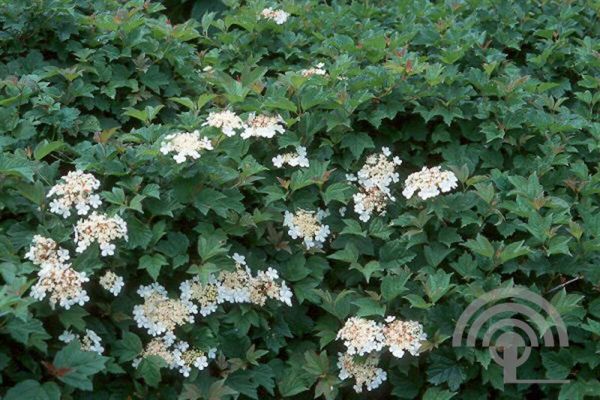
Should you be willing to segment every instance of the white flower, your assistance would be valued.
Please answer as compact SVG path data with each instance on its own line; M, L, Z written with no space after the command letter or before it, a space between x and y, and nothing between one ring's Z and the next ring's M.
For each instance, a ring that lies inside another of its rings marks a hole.
M386 320L387 324L383 329L383 333L385 337L385 343L389 348L390 351L396 358L402 358L406 350L407 351L414 356L418 355L422 341L427 339L427 335L423 331L423 326L419 323L415 321L403 321L397 320L393 317L388 317Z
M57 338L65 343L69 343L75 340L79 343L81 350L86 351L92 351L101 354L104 352L104 348L101 343L102 343L102 339L92 330L86 328L86 333L83 337L75 334L68 330L66 330Z
M66 330L57 338L61 341L65 343L69 343L77 338L78 336L74 334L69 330Z
M77 211L78 215L84 215L88 213L91 208L98 208L101 203L99 195L93 193L100 187L100 182L92 175L79 170L70 172L61 178L62 182L58 183L52 187L47 195L48 198L55 196L56 198L51 201L50 206L50 211L67 218L71 215L71 208L75 207Z
M134 368L137 368L143 359L149 356L159 356L164 360L168 367L172 369L176 367L175 361L174 350L170 348L174 344L174 339L166 339L166 335L165 337L158 337L154 338L148 343L143 351L139 356L139 357L133 360L132 364Z
M264 271L258 271L255 277L247 266L245 257L236 253L232 257L236 264L235 271L222 271L216 276L210 275L207 281L203 282L197 277L180 284L181 300L187 302L193 302L198 304L200 314L204 316L208 315L216 310L219 304L228 303L249 303L263 306L268 299L280 301L291 306L292 293L284 281L280 280L278 272L273 268L269 267Z
M322 76L326 76L327 72L324 68L324 63L317 63L315 67L307 69L300 70L300 74L305 77L311 77L315 75Z
M271 8L266 8L262 10L261 14L262 18L274 21L276 24L280 25L286 22L290 14L282 10L274 10Z
M180 373L185 377L188 377L192 366L200 370L205 369L208 365L208 358L205 353L197 349L192 349L187 342L180 341L175 345L175 349L173 351L173 360L174 368L178 368Z
M373 321L357 317L351 317L346 322L342 329L338 330L337 339L342 339L347 349L347 353L351 355L364 355L372 352L381 350L384 346L385 339L382 326Z
M111 271L107 271L99 280L100 285L106 290L113 294L115 297L119 294L124 285L124 281L122 277L117 275Z
M338 353L338 361L337 366L340 368L339 377L342 381L351 378L355 379L354 390L358 393L362 392L364 385L368 391L370 391L380 386L387 378L387 373L377 366L379 360L377 356L373 355L368 356L365 360L356 360L351 354L345 353Z
M43 300L49 292L49 301L52 308L58 303L62 308L69 309L73 305L78 304L82 306L90 299L86 292L82 287L83 283L88 282L89 279L84 272L77 272L68 264L47 264L42 267L38 274L38 281L31 289L31 296L38 300Z
M396 167L401 165L402 161L397 157L392 157L392 153L388 147L383 147L381 154L373 154L366 158L366 162L356 175L347 175L347 180L358 184L359 191L353 195L354 207L355 212L359 215L359 219L365 222L369 220L374 212L384 214L387 204L391 201L395 201L395 197L391 193L390 185L399 181L399 175L396 171Z
M192 159L196 159L200 158L200 152L206 150L214 150L211 142L207 137L201 138L198 130L191 133L176 133L167 135L161 145L160 151L164 154L175 153L173 159L178 163L182 163L186 161L188 157Z
M294 213L287 211L285 212L283 225L289 228L288 233L293 239L302 238L306 249L315 248L321 248L326 239L330 235L330 230L329 226L322 223L323 220L328 214L325 210L311 211L300 209Z
M418 192L418 196L423 200L438 196L441 192L446 193L457 187L458 180L454 173L450 171L441 171L441 167L437 166L432 168L423 167L421 171L409 175L405 182L405 188L402 193L405 198L410 199L416 191Z
M272 161L275 166L279 168L283 167L284 164L287 164L292 167L298 166L303 167L309 167L309 161L307 157L307 152L305 147L301 146L296 146L296 152L292 152L286 153L273 157Z
M285 133L284 120L278 115L274 116L260 115L257 116L255 113L251 113L244 125L244 130L241 134L242 139L246 139L253 137L273 138L278 133Z
M241 255L237 253L234 253L232 257L233 260L238 264L242 265L246 265L246 261L245 256Z
M116 247L110 242L122 238L128 240L126 223L120 216L109 217L104 214L99 214L94 212L86 219L82 219L78 221L75 227L75 241L77 245L76 252L81 253L87 249L92 243L97 242L100 246L102 256L113 255Z
M47 266L53 266L62 264L69 260L70 256L68 251L59 247L57 243L52 239L44 237L40 235L35 235L29 250L25 255L25 257L37 265L42 267Z
M231 111L226 110L219 112L210 112L206 122L203 123L202 126L209 126L217 128L221 130L226 136L230 137L235 135L237 129L243 129L243 123L240 117Z
M134 319L139 327L147 329L150 335L155 336L171 332L177 327L194 321L194 314L198 312L197 307L190 302L182 299L173 299L169 298L165 288L157 283L146 286L140 286L137 293L144 298L144 304L135 305L133 311Z

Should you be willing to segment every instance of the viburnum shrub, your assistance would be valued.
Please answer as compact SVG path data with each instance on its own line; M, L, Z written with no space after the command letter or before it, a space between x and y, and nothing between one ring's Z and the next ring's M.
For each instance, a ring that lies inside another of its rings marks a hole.
M364 398L485 399L542 398L581 399L598 395L600 362L600 171L600 46L597 1L281 1L227 1L55 0L0 0L0 395L5 399L197 399ZM561 315L569 333L569 348L537 348L518 370L521 379L569 379L566 385L503 384L503 371L485 348L452 347L451 337L461 312L477 297L494 289L523 286L547 299Z

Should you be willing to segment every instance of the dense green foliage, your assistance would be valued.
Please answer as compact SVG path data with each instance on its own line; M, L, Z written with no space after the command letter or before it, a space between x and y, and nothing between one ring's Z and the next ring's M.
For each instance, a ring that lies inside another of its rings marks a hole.
M232 0L214 13L191 1L163 6L156 2L104 0L0 0L0 276L0 394L6 399L100 399L361 398L422 398L431 399L544 398L578 399L599 394L600 300L598 296L600 277L600 118L600 45L597 2L472 0L439 2L411 1L240 3ZM174 296L183 280L229 268L233 252L244 254L255 271L272 265L293 291L292 305L224 305L216 312L178 329L177 335L196 345L217 347L219 356L208 367L185 378L153 356L135 369L131 362L151 338L131 317L139 285L158 281ZM450 338L460 313L473 299L491 289L521 284L551 301L568 326L569 349L539 348L518 371L524 378L571 379L566 385L502 385L502 369L492 361L486 348L452 348ZM337 355L344 345L334 337L349 316L381 320L388 315L421 322L429 338L418 357L407 355L400 359L384 355L380 364L389 376L382 386L366 394L354 394L351 382L338 379ZM113 257L101 257L97 245L75 254L71 239L76 216L65 219L50 212L47 192L67 171L85 170L100 180L103 209L126 220L130 239L119 243ZM40 268L24 258L35 233L50 237L72 252L73 267L88 274L89 303L66 310L28 296ZM391 185L395 198L383 214L361 222L353 210L354 187L345 176L359 170L367 157L384 146L402 159L399 182ZM217 129L201 126L210 112L226 108L245 116L252 112L282 115L288 130L272 139L225 137ZM282 226L285 211L328 208L331 233L322 250L307 250ZM403 179L423 166L440 165L456 173L459 188L429 200L402 197ZM179 164L159 150L166 134L199 129L215 146L199 159ZM93 328L106 348L102 356L56 339L66 329L82 332ZM307 148L310 168L274 168L271 158L299 144ZM124 277L125 287L117 298L98 287L98 276L107 268ZM270 5L292 14L282 25L258 17ZM323 62L327 76L303 77L299 71Z

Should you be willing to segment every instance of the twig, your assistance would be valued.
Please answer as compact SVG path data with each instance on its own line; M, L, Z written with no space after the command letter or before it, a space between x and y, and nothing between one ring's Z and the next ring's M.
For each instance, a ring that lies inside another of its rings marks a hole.
M581 279L582 279L582 276L577 276L577 277L570 280L549 290L545 293L551 293L564 287L567 285L568 285Z

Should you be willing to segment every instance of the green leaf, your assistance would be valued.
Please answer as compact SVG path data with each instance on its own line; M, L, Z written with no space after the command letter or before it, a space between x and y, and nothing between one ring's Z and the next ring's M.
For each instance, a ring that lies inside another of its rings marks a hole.
M290 397L303 392L309 389L305 382L301 374L291 369L286 369L283 375L278 384L279 391L283 397Z
M19 177L24 179L30 182L33 182L33 176L34 172L31 166L30 162L24 159L16 157L9 157L5 152L0 155L0 175L6 175Z
M351 302L358 307L358 311L356 312L356 316L361 317L365 317L375 315L381 316L381 317L385 316L386 306L379 304L375 299L368 297L364 297Z
M85 309L80 306L73 306L68 310L63 310L59 315L59 319L65 328L66 330L72 326L82 331L86 328L86 324L83 318L89 315L89 314Z
M430 356L430 365L427 371L428 381L435 385L439 385L446 382L451 390L456 391L464 381L466 377L466 373L457 362L440 354L432 353Z
M143 269L147 270L148 274L156 281L159 276L161 267L169 264L165 257L161 254L155 254L153 255L146 255L142 256L139 260L138 269Z
M424 285L424 290L431 303L435 304L440 298L450 290L454 285L450 284L451 272L449 275L442 270L438 270L433 274L429 274L426 281Z
M143 349L142 343L139 337L133 333L129 332L125 332L123 335L121 340L116 341L113 347L112 355L118 357L120 363L126 362L132 360L140 355Z
M451 253L453 252L453 249L446 248L446 247L438 243L434 243L431 245L425 247L424 252L425 257L429 265L435 268Z
M226 246L226 242L220 237L215 235L202 235L198 240L198 253L204 262L206 262L211 259L217 256L227 254L229 247L230 246Z
M468 248L475 253L488 258L493 258L495 253L495 249L488 239L483 236L478 234L475 240L468 240L464 245Z
M351 186L345 183L338 182L330 185L326 189L323 194L323 202L327 205L333 201L337 201L346 204L350 198L353 190Z
M153 387L157 387L161 381L161 374L160 372L161 368L166 367L167 365L164 359L159 356L154 355L144 357L138 366L136 370L136 374L144 379L144 380L148 385Z
M7 330L11 337L16 341L30 347L32 346L37 348L41 351L46 352L47 346L45 341L51 337L45 330L41 321L37 319L32 318L26 321L16 318L12 318L6 325Z
M34 380L24 380L8 390L3 400L60 400L61 394L58 385L52 382L47 382L42 384Z
M423 400L448 400L454 397L457 393L455 393L435 387L430 387L432 388L428 388L423 397Z
M53 365L56 369L67 371L63 374L56 377L64 383L78 389L89 391L93 389L91 377L95 374L104 369L106 362L108 358L91 351L81 351L79 342L73 341L57 353L54 358Z
M520 241L518 242L512 243L508 245L501 250L499 254L500 264L504 263L512 259L528 254L532 251L528 247L523 245L525 241Z
M382 278L381 283L381 293L383 297L387 302L392 300L406 291L407 291L405 285L412 274L406 270L401 270L400 275L390 275Z
M36 160L40 160L47 156L47 155L64 147L65 143L61 141L56 141L48 142L47 140L43 140L35 147L34 152L34 157Z
M375 146L371 138L365 133L352 133L344 135L341 144L340 148L348 148L357 160L361 156L365 149L375 148Z

